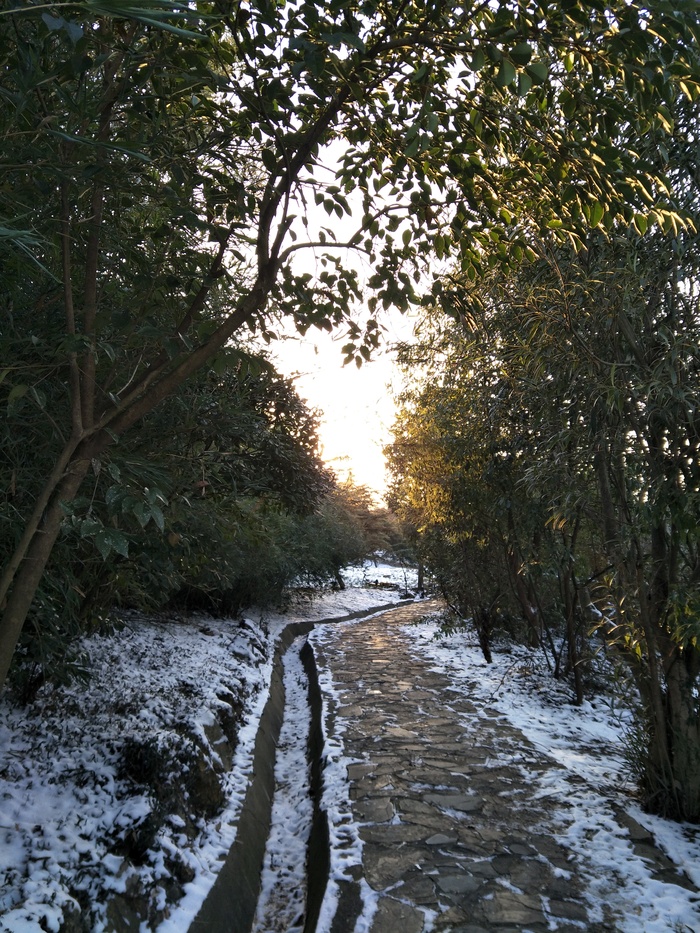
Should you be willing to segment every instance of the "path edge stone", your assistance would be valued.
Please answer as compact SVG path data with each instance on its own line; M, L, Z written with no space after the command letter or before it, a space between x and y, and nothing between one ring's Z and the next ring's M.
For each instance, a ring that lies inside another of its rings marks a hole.
M271 823L276 751L284 713L283 657L296 637L310 633L317 624L338 623L366 617L376 613L412 603L412 598L347 613L339 617L291 623L280 634L275 650L268 698L261 716L255 743L249 782L240 814L236 838L224 861L213 885L188 929L188 933L247 933L251 930L259 897L264 856ZM309 864L307 918L304 933L314 933L330 871L330 844L326 814L321 808L323 759L322 704L313 650L309 648L311 654L309 686L312 715L312 734L314 730L314 705L318 705L316 717L321 740L310 738L310 752L312 756L312 791L314 802L314 813L309 850ZM315 678L316 698L312 699L312 682Z

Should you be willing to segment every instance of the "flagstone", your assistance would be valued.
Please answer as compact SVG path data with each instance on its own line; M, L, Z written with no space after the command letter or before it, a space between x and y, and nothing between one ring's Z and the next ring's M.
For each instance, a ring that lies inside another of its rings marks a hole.
M424 801L435 805L445 810L453 810L466 813L472 813L482 809L484 802L482 798L476 795L464 794L449 794L436 793L432 794L423 794Z
M366 880L376 891L382 891L400 881L407 870L419 866L423 857L423 850L415 847L391 848L376 845L366 847L363 856L363 864Z
M337 691L333 700L334 717L344 725L339 737L348 760L349 796L362 843L362 876L380 897L369 933L424 933L428 911L434 933L507 933L596 930L588 917L581 880L575 875L576 857L553 837L565 829L559 825L547 833L547 803L534 797L533 782L555 765L495 710L477 710L467 696L456 693L441 672L411 652L411 642L402 625L431 609L430 603L416 603L334 630L316 647L319 665L330 669ZM333 925L333 933L351 933L355 926L348 918L342 930Z
M417 909L390 897L382 897L379 901L378 908L372 922L371 933L420 933L424 930L425 916L423 912Z
M461 895L475 893L484 883L484 879L469 874L455 875L450 875L440 876L437 880L437 884L440 890L447 894L457 894Z

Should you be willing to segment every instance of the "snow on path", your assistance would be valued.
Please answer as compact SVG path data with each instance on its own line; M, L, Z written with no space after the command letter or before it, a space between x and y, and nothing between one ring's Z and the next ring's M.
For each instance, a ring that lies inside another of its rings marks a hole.
M403 628L413 637L415 654L435 660L435 668L451 678L455 690L466 695L486 712L496 709L538 749L560 764L537 779L523 772L525 781L539 781L538 797L550 800L552 818L566 828L558 840L578 855L581 876L588 880L593 919L602 919L601 904L618 908L625 917L620 933L700 933L700 896L686 888L655 879L646 860L636 853L628 829L617 822L614 809L621 809L652 834L658 847L700 889L700 828L645 814L633 799L634 788L624 756L625 734L633 726L630 710L613 708L608 701L598 698L576 707L571 703L567 686L552 679L533 652L516 646L503 653L494 650L494 663L489 665L464 631L443 637L435 620ZM557 801L568 803L558 810Z
M454 691L465 694L486 713L497 709L541 751L560 764L536 779L523 768L523 782L539 782L536 795L551 801L551 818L566 828L558 839L578 856L582 875L588 882L592 918L602 919L602 904L617 908L625 918L620 933L700 933L700 900L695 892L654 878L648 863L636 853L628 832L615 818L615 807L623 810L654 836L657 846L700 888L700 829L643 813L634 801L634 788L623 753L624 735L633 722L629 709L614 707L609 699L594 698L578 709L569 702L568 686L553 680L533 652L516 646L495 654L494 663L488 666L464 632L440 638L436 621L404 627L414 643L416 655L434 660L435 668L451 679ZM350 802L347 768L356 761L343 753L344 721L335 715L339 696L330 670L320 667L319 678L324 701L325 764L323 803L329 818L331 841L331 871L317 929L328 933L337 909L341 882L353 877L353 868L362 864L362 843ZM377 893L361 878L363 909L353 933L368 933L377 907ZM309 637L312 644L320 646L339 631L334 628L319 627ZM557 800L566 801L568 807L557 808ZM351 620L340 627L358 624Z
M199 910L236 835L237 823L247 784L260 715L267 699L275 641L288 623L331 618L398 600L399 594L362 585L375 580L387 582L398 575L397 585L405 585L403 570L369 563L346 574L348 589L301 602L285 612L247 612L243 622L204 616L150 618L135 613L126 615L120 630L84 638L81 645L91 661L88 682L42 689L34 703L23 709L11 705L7 691L0 696L0 933L57 932L66 912L79 910L77 898L86 906L87 921L93 933L106 929L106 903L140 879L149 890L158 933L184 933ZM139 866L118 853L129 835L142 826L157 805L150 788L136 785L123 774L124 739L156 744L160 753L172 751L184 732L199 740L216 757L207 733L216 723L215 713L232 702L239 707L238 739L231 770L222 776L225 806L213 819L198 818L189 828L176 815L166 819ZM173 910L166 903L165 886L173 883L173 863L181 865L182 896Z
M306 887L306 853L313 815L307 747L310 728L310 712L308 698L308 681L299 654L306 637L300 637L295 640L283 657L285 698L284 717L277 748L275 767L275 787L270 830L264 859L260 894L256 915L251 933L300 933L304 928Z
M267 699L271 660L276 637L289 622L330 618L395 600L398 594L360 586L301 604L284 613L248 613L243 626L229 620L202 618L154 620L132 615L117 635L95 635L83 642L93 664L89 683L43 690L30 709L19 710L0 697L0 932L31 933L57 930L74 893L90 905L89 923L94 933L105 929L105 902L125 889L137 874L152 884L155 908L172 873L169 864L177 858L191 874L176 909L158 926L158 933L185 933L211 887L222 857L234 840L260 714ZM561 766L546 775L539 792L556 806L565 791L577 817L567 822L563 840L591 866L590 891L599 900L622 898L636 907L625 933L700 933L700 914L696 895L655 879L614 817L613 807L620 807L653 835L658 845L700 888L700 837L698 828L645 815L636 804L621 748L631 716L598 698L574 709L563 695L553 698L557 684L534 670L534 654L514 648L509 654L496 652L493 666L487 666L463 632L435 641L436 624L408 628L421 656L430 656L460 692L468 691L475 703L497 710ZM126 786L119 765L124 736L153 737L168 744L170 734L183 727L204 741L224 697L241 700L241 722L232 770L223 777L226 804L216 819L198 821L194 840L175 819L167 820L140 867L115 854L115 843L149 814L153 802L146 790ZM338 723L334 739L328 738L324 799L331 825L332 874L318 929L329 929L337 901L338 884L361 859L361 843L352 816ZM402 570L367 565L354 575L356 583L403 581ZM358 931L369 929L376 900L368 888ZM321 670L322 690L331 707L335 689L329 675ZM301 710L288 716L291 729L305 728ZM573 773L580 781L574 800L565 777ZM285 767L297 781L296 764Z
M340 696L329 667L319 666L318 676L323 702L323 731L324 753L323 788L321 804L327 815L330 840L330 866L329 877L317 924L317 933L329 933L338 907L342 882L357 880L355 869L361 869L363 846L358 825L353 814L349 793L348 766L361 760L348 757L344 754L343 736L347 728L343 718L336 715L340 704ZM363 906L352 933L369 933L378 903L378 894L368 884L364 877L360 876L360 894ZM333 636L325 627L317 627L308 637L312 647L323 644L326 639ZM354 625L354 621L341 623L341 626Z

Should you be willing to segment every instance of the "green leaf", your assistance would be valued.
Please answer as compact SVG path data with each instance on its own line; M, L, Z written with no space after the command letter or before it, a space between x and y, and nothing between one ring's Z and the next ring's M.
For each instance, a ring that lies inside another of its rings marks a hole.
M588 205L588 222L591 227L597 227L602 220L605 214L605 206L596 200Z
M41 17L49 30L50 31L60 31L63 27L66 21L61 17L55 17L46 12L44 12Z
M504 58L501 63L499 70L495 79L495 82L498 87L505 87L509 85L514 81L516 74L515 68L511 61Z
M205 33L198 33L175 24L170 20L173 18L197 21L203 21L205 17L189 9L187 5L174 2L158 2L158 0L150 0L150 7L123 0L84 0L84 4L92 14L134 20L174 34L184 39L202 41L206 39Z
M122 494L122 490L120 486L115 485L108 488L105 494L105 503L110 508L117 504Z
M274 152L268 148L263 148L261 151L261 158L264 165L270 172L274 172L277 166L277 161Z
M519 65L527 65L532 57L532 49L527 42L522 42L515 46L510 53L512 60Z
M162 511L159 506L152 505L150 511L151 517L154 522L160 531L162 532L164 531L165 523L164 515Z
M79 533L81 537L86 538L92 537L99 531L103 529L102 523L92 518L84 518L79 525Z
M548 75L548 67L546 63L542 62L535 62L526 66L526 70L535 83L543 83L547 81Z
M149 506L143 502L136 502L131 510L132 513L136 518L141 528L145 528L149 521L151 516L151 512Z
M114 551L124 557L128 557L128 540L125 535L115 529L109 528L103 528L94 534L94 542L104 560Z
M25 396L29 389L29 386L25 384L14 385L8 394L7 407L9 411L14 404L20 399Z
M698 97L698 85L696 84L691 85L685 81L679 81L679 86L681 90L688 100L693 101Z
M325 33L320 36L320 40L332 48L339 48L348 45L361 52L365 52L365 44L359 36L351 32L338 32L334 33Z
M526 72L521 72L518 76L518 94L522 97L526 96L532 87L533 83L532 79Z
M47 401L46 395L44 391L36 387L31 387L29 395L30 394L33 399L40 409L45 409Z
M80 24L66 20L61 17L54 17L47 13L43 13L42 18L48 29L53 32L63 30L65 30L71 41L74 44L82 38L83 34L83 28Z
M409 143L405 149L404 153L407 158L411 158L415 157L418 151L420 140L419 136L417 134Z
M429 68L427 63L424 63L418 67L415 72L411 75L409 79L411 83L420 83L426 76L428 74Z
M94 148L123 153L145 163L149 163L152 161L150 157L144 153L122 146L71 134L66 132L49 128L48 132L52 135L65 140Z
M640 235L643 236L645 235L649 225L649 221L646 215L640 214L635 214L633 218L633 223L635 228Z
M674 121L668 109L664 106L658 106L656 114L658 119L665 131L670 134L673 133L674 127Z

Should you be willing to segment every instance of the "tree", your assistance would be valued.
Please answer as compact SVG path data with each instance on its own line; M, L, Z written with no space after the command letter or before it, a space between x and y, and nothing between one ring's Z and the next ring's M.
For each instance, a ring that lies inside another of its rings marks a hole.
M42 581L20 645L21 664L15 667L15 683L26 697L48 676L59 678L76 670L74 636L107 616L115 605L147 610L186 605L233 612L252 599L260 606L279 598L281 590L297 576L318 570L319 562L306 566L304 548L296 544L311 514L323 508L335 482L318 455L317 417L296 394L290 381L279 376L265 359L240 350L237 367L199 373L185 387L142 421L139 431L126 436L103 468L92 470L89 486L66 507L63 528ZM41 424L36 421L26 398L16 400L3 424L2 449L11 472L28 478L23 461L35 450ZM18 489L0 503L3 526L11 526ZM56 400L45 398L44 414L50 419L56 413ZM49 460L54 451L44 438L39 452ZM326 566L324 583L333 572Z
M16 642L70 504L95 465L106 464L115 444L197 370L210 365L241 328L268 332L273 310L291 317L299 329L348 327L347 355L361 361L378 341L378 322L349 322L349 309L360 290L359 274L343 255L352 248L369 260L370 308L416 301L414 276L433 247L440 258L457 245L465 268L475 274L486 245L496 243L498 261L508 262L527 252L526 216L571 232L621 213L673 224L661 178L638 160L634 147L609 143L613 124L660 126L667 121L665 101L679 81L690 97L698 89L694 55L699 29L693 13L627 3L553 7L544 4L386 5L372 1L292 4L154 0L138 8L124 0L86 0L77 3L27 4L1 12L0 210L4 272L3 350L22 342L21 363L3 352L9 403L25 396L39 409L47 386L62 399L62 416L49 426L62 445L38 492L26 498L19 539L8 543L0 589L0 683L6 675ZM360 228L338 243L330 226L316 230L307 208L313 202L335 219L349 215L348 195L357 190L362 198ZM302 271L294 261L300 250L312 246L323 254L316 274ZM345 149L330 173L321 166L324 150L341 139Z
M671 110L675 128L662 153L673 181L672 197L695 222L690 230L641 236L637 224L613 226L610 237L592 231L579 252L546 239L539 244L539 260L505 274L499 269L473 283L457 277L445 286L453 291L446 304L459 321L444 324L435 312L427 340L406 354L423 355L434 369L408 400L431 407L407 408L398 426L394 457L398 499L406 509L413 506L438 531L441 545L451 535L494 537L513 548L515 527L503 513L535 518L537 551L519 531L519 551L560 587L554 608L565 626L574 674L580 672L582 634L592 625L630 666L643 704L640 777L648 807L683 819L700 820L700 692L699 457L700 342L697 126L697 112L681 99ZM435 435L427 450L443 452L439 470L426 469L425 438ZM476 571L492 573L493 564L471 549ZM537 583L526 559L517 577L524 583ZM446 501L431 510L431 488L437 484ZM416 493L416 480L429 487ZM407 446L418 437L424 446Z
M546 635L546 617L549 607L536 573L546 549L552 545L547 527L548 512L539 495L530 495L520 487L537 439L531 411L514 403L518 378L508 367L503 357L504 334L496 328L464 331L462 323L447 320L438 308L423 316L418 342L402 347L399 356L411 384L401 397L402 406L394 428L394 440L386 452L393 479L390 501L401 517L412 522L420 533L420 551L447 599L460 616L472 619L486 660L490 661L489 636L496 620L520 615L525 623L529 641L538 646Z
M545 375L550 384L540 396L540 423L546 424L540 456L535 458L526 482L529 490L546 491L556 525L573 537L581 530L588 547L587 559L572 550L568 580L571 609L589 604L589 586L605 622L606 638L617 647L633 672L644 707L644 751L639 764L645 797L650 808L695 821L700 817L700 712L696 698L700 687L698 533L700 519L697 402L700 397L698 350L700 343L700 310L698 306L698 218L697 112L681 99L673 108L674 132L663 151L673 183L673 197L694 219L695 230L640 238L637 230L617 230L612 241L590 236L586 253L575 256L551 249L542 257L536 294L522 277L501 291L504 303L520 319L523 336L518 350L524 387Z

